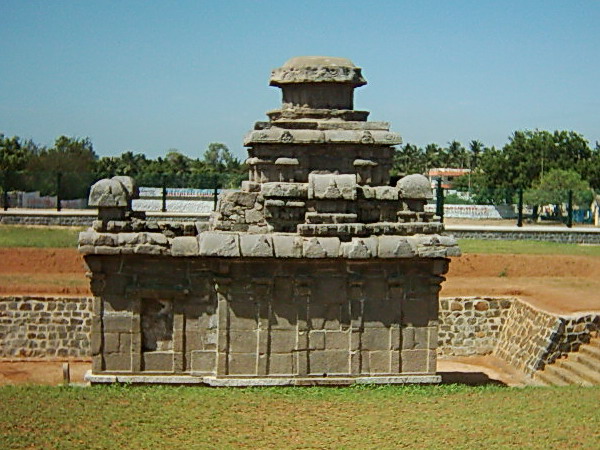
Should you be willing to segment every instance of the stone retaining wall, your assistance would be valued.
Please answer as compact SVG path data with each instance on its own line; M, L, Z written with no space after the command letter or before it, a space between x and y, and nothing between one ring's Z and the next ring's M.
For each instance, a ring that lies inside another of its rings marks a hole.
M89 337L91 325L91 299L86 297L43 297L21 296L0 297L0 357L89 357L90 351L90 342Z
M10 211L0 211L0 224L7 225L20 225L29 226L33 225L52 226L67 226L90 227L97 218L97 212L90 210L79 212L63 212L49 211L37 212L33 211L29 212L17 212L9 210ZM155 222L161 221L168 222L208 222L208 214L203 214L187 215L152 212L147 215L147 220Z
M486 229L485 227L475 230L461 230L451 226L447 226L446 231L457 239L507 240L528 240L577 244L600 244L600 232L592 230L588 231L561 229L564 231L528 230L529 231L500 230Z
M33 225L54 226L77 226L79 227L90 226L97 217L96 215L85 215L76 213L72 214L41 214L33 212L29 214L13 214L2 212L0 214L0 224L7 225L20 225L29 226Z
M600 332L600 314L592 313L558 316L534 308L518 299L469 297L465 298L440 298L438 356L461 356L493 354L526 373L531 374L565 354L577 350L580 345L588 342L592 333ZM92 299L88 297L18 296L0 297L0 358L23 357L90 357L90 334Z
M591 334L600 330L600 313L586 313L563 316L559 316L540 310L520 301L515 301L507 314L506 321L498 340L498 344L493 353L513 366L529 375L551 363L561 356L578 349L581 344L589 341Z
M469 297L470 298L440 298L439 318L440 322L438 334L438 356L458 356L483 355L492 353L498 342L499 337L514 299Z

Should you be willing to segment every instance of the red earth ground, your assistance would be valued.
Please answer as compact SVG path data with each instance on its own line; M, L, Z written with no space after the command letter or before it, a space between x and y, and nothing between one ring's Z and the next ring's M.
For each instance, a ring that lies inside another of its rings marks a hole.
M540 309L556 313L570 313L586 311L600 311L600 258L587 256L547 255L508 255L468 254L458 258L453 258L446 281L443 285L441 296L510 296L522 298ZM0 295L20 294L53 295L90 295L83 258L73 249L1 248L0 253ZM62 381L62 362L42 362L28 363L20 361L1 361L0 366L0 384L23 382L57 384ZM72 362L73 381L80 381L90 362Z

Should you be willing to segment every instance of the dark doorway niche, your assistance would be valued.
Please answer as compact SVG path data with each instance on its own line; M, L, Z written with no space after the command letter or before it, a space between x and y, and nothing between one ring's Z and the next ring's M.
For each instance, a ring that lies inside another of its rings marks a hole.
M163 351L167 351L172 350L173 328L173 305L171 300L142 299L141 319L142 337L142 352Z

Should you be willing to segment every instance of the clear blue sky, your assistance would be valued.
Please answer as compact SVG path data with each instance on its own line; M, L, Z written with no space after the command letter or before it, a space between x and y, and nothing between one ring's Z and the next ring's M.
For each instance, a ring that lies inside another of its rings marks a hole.
M514 129L566 129L580 132L593 144L600 139L600 1L484 1L353 1L286 1L126 1L50 1L0 0L0 132L49 145L61 134L90 138L98 155L117 155L128 149L155 157L174 147L189 156L199 157L210 142L225 142L240 158L246 155L240 141L256 120L265 120L265 112L280 105L280 90L268 86L269 71L296 55L346 56L362 67L369 84L356 91L355 107L371 111L371 120L385 120L409 142L421 145L478 139L489 145L502 146Z

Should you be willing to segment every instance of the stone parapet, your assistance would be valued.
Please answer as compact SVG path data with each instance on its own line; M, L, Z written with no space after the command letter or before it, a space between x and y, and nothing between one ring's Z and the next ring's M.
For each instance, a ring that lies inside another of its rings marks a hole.
M273 257L296 258L346 258L350 259L393 258L445 258L460 255L460 250L455 239L449 236L433 235L423 235L403 236L385 235L379 236L369 233L370 237L351 237L345 241L335 237L306 237L291 233L252 234L220 231L207 231L188 236L169 237L159 232L144 232L102 233L90 229L81 233L79 239L79 251L84 255L117 255L121 254L164 255L179 257L201 256L231 258L244 257L257 258ZM293 247L298 250L290 251Z

